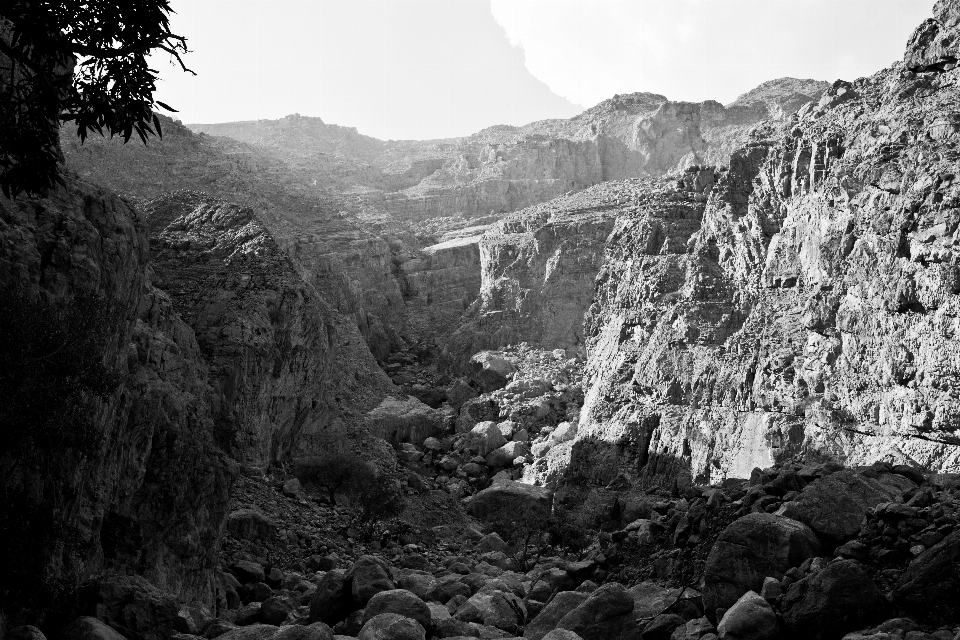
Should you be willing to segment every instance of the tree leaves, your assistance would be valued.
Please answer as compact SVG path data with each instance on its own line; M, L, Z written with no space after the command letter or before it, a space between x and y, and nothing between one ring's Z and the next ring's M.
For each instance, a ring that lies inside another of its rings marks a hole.
M9 81L0 68L0 187L9 198L21 192L43 193L59 181L58 123L73 122L82 143L91 131L104 135L120 135L126 143L135 135L145 144L150 136L163 136L154 107L176 112L171 106L153 99L158 73L147 64L148 55L155 50L168 52L184 71L191 73L180 57L188 52L185 39L169 31L170 0L62 0L58 2L37 2L33 0L4 0L0 5L0 64L10 60Z

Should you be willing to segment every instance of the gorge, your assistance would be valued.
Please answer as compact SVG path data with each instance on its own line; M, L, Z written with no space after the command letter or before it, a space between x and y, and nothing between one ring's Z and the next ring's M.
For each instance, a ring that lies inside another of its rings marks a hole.
M0 268L5 438L0 525L6 574L0 613L0 638L303 640L479 637L560 640L691 638L953 639L960 634L960 176L959 1L937 0L932 17L916 29L901 60L869 77L832 83L784 78L767 82L730 104L675 102L648 92L615 96L573 118L490 128L463 139L385 142L309 117L189 126L163 117L163 138L142 146L60 132L65 181L45 197L0 198ZM349 485L349 477L394 490L399 513L370 516L373 494ZM344 480L330 480L337 459Z

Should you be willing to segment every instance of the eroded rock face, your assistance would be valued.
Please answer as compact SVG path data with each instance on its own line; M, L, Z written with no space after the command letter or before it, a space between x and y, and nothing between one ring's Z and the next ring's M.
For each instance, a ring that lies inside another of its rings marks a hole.
M53 545L47 550L41 537L31 542L54 554L48 559L59 575L73 575L80 580L108 569L133 569L156 586L188 600L214 602L214 554L229 503L228 496L236 469L216 442L215 411L219 399L193 330L181 319L168 295L153 286L147 266L148 237L129 204L109 193L68 179L66 185L42 200L0 201L0 278L7 296L18 290L25 304L40 300L54 312L69 308L85 295L114 310L116 319L101 347L104 366L118 374L119 384L88 407L97 445L85 453L67 443L26 452L14 448L4 452L4 502L15 505L14 496L36 496L18 509L19 527L32 537L30 514L52 510L76 546ZM69 503L60 502L56 495L71 495ZM46 556L37 548L36 561Z
M854 464L883 460L943 470L960 469L955 429L960 417L954 382L960 343L955 339L952 317L960 303L954 237L960 192L954 153L958 128L953 115L955 70L915 73L898 64L869 78L838 84L787 123L757 128L752 141L730 157L729 170L718 172L706 203L695 197L697 188L665 185L632 214L618 217L586 324L589 386L569 469L574 476L607 483L621 471L632 477L667 474L702 482L745 475L805 452Z
M313 454L342 446L336 440L345 436L363 436L362 410L371 408L392 386L366 350L351 348L349 343L361 340L357 334L303 279L252 210L197 192L179 192L150 201L144 209L151 234L152 263L157 280L172 292L173 301L187 323L195 330L204 358L211 367L212 382L224 399L214 408L218 433L236 459L246 464L263 467L283 457ZM345 395L353 395L353 402L344 405Z

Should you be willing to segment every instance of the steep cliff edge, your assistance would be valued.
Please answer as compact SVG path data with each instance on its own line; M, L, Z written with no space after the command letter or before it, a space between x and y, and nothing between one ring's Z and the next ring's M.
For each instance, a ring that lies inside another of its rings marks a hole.
M362 418L394 388L370 353L355 326L321 301L251 210L203 194L180 192L148 202L142 215L110 193L68 177L66 186L46 199L0 200L0 280L3 284L3 365L0 376L5 400L2 497L8 508L0 522L5 573L3 613L19 616L76 604L62 598L80 583L112 574L133 574L179 599L215 605L221 586L216 573L216 553L230 501L230 490L240 464L257 470L292 457L350 448L391 465L395 459L387 444L371 437Z
M0 201L0 281L4 286L5 351L3 385L8 417L2 458L4 519L4 611L14 614L47 610L63 590L101 572L134 570L160 587L188 600L212 601L214 556L236 467L215 443L212 410L216 396L192 330L176 314L168 297L150 283L147 236L129 205L107 192L69 179L66 186L45 200ZM79 372L48 370L59 357L78 364ZM92 327L81 323L87 314L96 319ZM71 319L84 333L73 334ZM31 405L39 398L45 406Z
M953 29L958 19L957 3L937 4L937 20L922 25L909 44L904 63L854 83L837 82L823 98L783 124L755 130L753 142L734 154L701 214L694 209L682 217L690 228L667 252L650 240L668 209L655 204L645 215L622 218L612 236L588 321L588 391L569 470L572 475L607 482L619 472L651 478L688 473L698 482L746 476L752 470L791 458L834 459L853 464L884 460L953 471L960 469L957 315L960 289L955 238L960 202L956 71L948 53L929 53L930 31Z

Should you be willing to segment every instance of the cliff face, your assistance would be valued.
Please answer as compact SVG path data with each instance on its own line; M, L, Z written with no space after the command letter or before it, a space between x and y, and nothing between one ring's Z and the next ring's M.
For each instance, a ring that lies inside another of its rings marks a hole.
M588 320L588 393L568 472L606 482L618 472L651 477L688 472L699 482L747 476L752 468L792 457L837 459L850 464L887 460L953 471L960 469L960 406L956 397L960 346L954 329L960 290L954 236L958 223L956 77L948 54L930 53L928 32L953 28L959 18L955 3L938 3L937 21L924 23L909 44L904 63L853 84L838 82L823 98L780 126L758 129L751 144L734 154L706 204L674 209L651 200L647 213L621 218L611 239ZM677 239L666 249L651 241L668 225ZM685 194L665 186L663 198L685 198Z
M362 345L360 334L336 314L304 280L251 210L196 192L179 192L147 202L145 209L151 235L152 263L158 284L166 287L183 319L193 328L211 373L211 383L221 392L223 400L216 408L216 422L228 451L240 462L262 467L291 456L338 448L350 433L361 438L360 415L377 404L392 387L368 351L351 349L354 362L344 362L343 343ZM346 374L365 391L365 398L346 408L331 381ZM303 436L329 432L327 443ZM342 428L354 410L352 429Z
M3 517L4 565L11 573L10 606L34 606L17 595L65 586L108 572L136 573L179 599L215 603L214 561L238 464L261 468L282 459L351 447L388 463L394 458L386 444L371 437L362 417L395 388L374 360L355 326L322 301L250 210L203 194L180 192L147 203L144 218L118 197L68 178L67 186L45 200L0 201L0 280L4 287L3 315L6 354L0 375L10 419L1 461L5 474L0 490L15 522ZM52 358L72 361L51 372L37 364ZM36 403L51 383L51 412ZM79 379L81 394L66 398ZM19 344L40 345L20 354Z
M639 93L616 96L571 119L535 122L522 127L494 126L465 138L425 141L378 141L348 128L325 124L322 120L294 115L275 121L265 120L233 123L188 125L195 131L238 139L288 163L304 182L317 181L348 197L360 199L366 207L397 219L414 221L456 215L471 217L515 211L606 180L659 176L676 169L707 163L719 164L745 140L749 127L765 119L786 118L806 102L818 99L829 85L819 81L785 78L765 83L726 107L712 100L702 103L675 102L657 94Z
M603 260L605 242L619 213L630 208L637 193L643 190L643 182L620 182L605 184L510 214L487 230L480 241L480 279L479 296L463 318L456 331L445 344L444 359L453 366L463 365L476 352L523 342L550 349L559 348L575 350L583 348L583 315L593 296L594 280Z
M57 426L58 405L51 421L30 425L30 433L18 434L2 452L4 502L17 517L15 542L10 540L11 523L4 517L5 549L14 568L8 595L32 588L52 572L68 583L71 576L79 580L104 570L133 568L159 586L186 599L212 600L214 553L236 468L215 443L212 410L216 395L192 329L181 320L168 297L151 284L147 264L148 240L131 207L111 194L68 180L67 185L45 200L0 203L0 281L4 282L7 312L22 320L36 304L43 315L80 319L74 311L112 310L103 319L113 319L95 353L84 356L101 361L114 381L84 402L83 415L90 416L88 431L81 431L84 422L72 418L48 440L36 440L46 433L44 424ZM9 403L42 390L5 377L4 384ZM65 337L56 347L57 353L69 353L76 338L67 326ZM39 344L45 336L31 333L42 329L24 326L27 338ZM81 297L94 301L89 307L77 306ZM4 363L8 372L18 364L13 360Z

